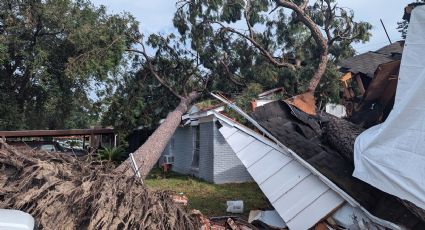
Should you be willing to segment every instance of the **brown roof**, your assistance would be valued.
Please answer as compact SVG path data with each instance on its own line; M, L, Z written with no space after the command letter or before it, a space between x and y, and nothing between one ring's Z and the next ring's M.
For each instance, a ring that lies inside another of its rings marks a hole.
M372 51L355 56L341 61L340 65L343 72L347 72L349 71L355 74L362 73L372 78L375 72L379 65L401 59L401 55L403 51L404 43L403 41L399 41L381 48L376 51L372 52Z
M404 46L404 41L399 41L383 47L377 50L376 53L378 53L391 56L391 55L398 54L402 54Z

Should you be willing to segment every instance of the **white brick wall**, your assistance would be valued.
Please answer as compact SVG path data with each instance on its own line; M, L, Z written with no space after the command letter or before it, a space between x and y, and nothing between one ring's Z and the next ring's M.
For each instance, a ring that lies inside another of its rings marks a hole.
M214 122L200 123L200 157L198 177L209 182L218 184L227 183L236 183L254 181L242 163L222 136ZM163 154L174 154L175 161L172 170L183 174L193 173L191 170L191 166L193 154L192 131L192 127L179 127L174 134L174 147L171 146L171 140Z
M170 154L174 155L174 160L175 162L172 168L172 170L179 173L186 174L190 173L191 166L192 160L192 138L191 127L179 127L176 131L173 137L174 139L174 147L171 143L173 140L170 140L165 151L164 150L163 155Z
M214 183L220 184L225 183L234 183L247 182L254 181L248 172L245 167L239 159L225 140L221 133L220 133L216 124L214 124L214 130L213 128L214 138Z

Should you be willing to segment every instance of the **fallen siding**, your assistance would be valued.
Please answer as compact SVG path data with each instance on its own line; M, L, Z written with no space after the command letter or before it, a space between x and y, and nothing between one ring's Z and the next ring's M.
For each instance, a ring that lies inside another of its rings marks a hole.
M344 203L343 199L302 165L294 160L292 156L285 154L281 148L264 138L254 137L252 133L248 133L236 127L225 121L223 117L218 117L223 126L219 130L223 136L247 169L282 218L291 229L307 229L313 226L319 221Z

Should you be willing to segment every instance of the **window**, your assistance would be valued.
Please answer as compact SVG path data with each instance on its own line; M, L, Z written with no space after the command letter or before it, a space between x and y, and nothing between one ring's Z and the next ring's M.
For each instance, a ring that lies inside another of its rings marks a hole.
M192 127L192 131L193 149L193 153L192 164L192 168L199 168L200 148L200 130L199 125Z

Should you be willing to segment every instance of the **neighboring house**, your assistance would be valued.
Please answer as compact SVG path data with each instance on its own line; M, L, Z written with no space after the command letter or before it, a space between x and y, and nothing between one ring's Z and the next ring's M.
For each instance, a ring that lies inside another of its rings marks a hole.
M199 110L195 105L182 119L182 125L176 131L162 155L173 156L174 160L171 170L180 173L193 175L206 181L217 184L249 182L253 180L245 167L221 134L218 129L219 124L215 115L215 112L223 110L223 107L221 107L205 110Z
M349 119L354 123L368 127L372 126L385 120L391 110L394 103L395 93L397 85L400 66L400 62L404 47L404 41L398 41L384 47L373 52L368 52L343 60L340 65L340 69L343 74L341 78L343 89L343 99Z

